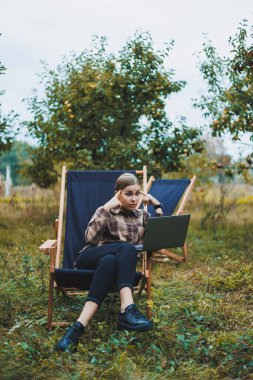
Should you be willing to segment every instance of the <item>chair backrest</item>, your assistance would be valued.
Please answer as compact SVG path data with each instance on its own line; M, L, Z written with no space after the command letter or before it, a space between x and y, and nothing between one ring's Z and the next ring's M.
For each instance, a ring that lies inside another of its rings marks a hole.
M176 179L178 180L170 179L160 179L153 182L149 193L159 200L163 205L163 209L164 215L168 216L173 214L180 200L186 189L191 182L191 179ZM153 207L149 206L147 211L150 212L152 216L155 216L155 212Z
M67 171L67 199L66 220L64 244L63 268L68 269L72 269L78 253L86 243L84 237L84 233L89 221L97 208L106 203L114 194L114 187L116 179L123 173L127 171L106 171ZM128 171L126 172L135 173L135 171Z

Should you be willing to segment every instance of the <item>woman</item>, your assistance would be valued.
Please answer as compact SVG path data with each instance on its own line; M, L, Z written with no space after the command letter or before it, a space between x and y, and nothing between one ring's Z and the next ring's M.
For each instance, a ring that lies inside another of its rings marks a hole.
M85 233L86 242L89 244L82 249L76 263L76 268L81 269L96 269L84 307L77 321L70 328L60 340L57 345L57 350L62 351L74 351L77 347L80 339L89 322L108 293L116 283L120 298L120 309L117 326L119 330L138 331L147 331L153 329L153 324L142 314L139 311L134 303L132 294L133 290L136 268L137 254L135 245L141 244L144 232L144 228L150 215L144 210L140 209L136 209L140 197L143 197L143 202L154 206L157 215L162 215L162 206L159 201L149 194L144 194L141 190L139 182L136 176L130 173L125 173L118 178L115 185L115 196L104 205L98 208L89 223Z

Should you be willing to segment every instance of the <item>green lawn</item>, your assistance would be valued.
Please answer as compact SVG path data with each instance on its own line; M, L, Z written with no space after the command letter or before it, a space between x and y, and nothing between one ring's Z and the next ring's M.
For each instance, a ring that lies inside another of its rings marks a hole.
M45 215L43 204L39 210L33 203L20 209L18 205L5 205L1 212L0 227L0 269L1 273L0 288L0 379L137 379L253 379L253 235L253 223L248 222L243 224L231 223L222 228L200 227L200 223L193 218L188 236L189 250L189 262L179 265L172 263L155 263L153 275L153 302L152 306L155 329L151 332L139 334L135 333L117 332L116 327L118 307L118 298L109 297L99 311L85 333L77 354L58 353L54 351L55 344L65 331L59 327L48 333L46 325L48 270L48 258L39 252L37 248L42 241L53 236L52 222L57 212L57 208L51 204L49 215ZM74 321L82 307L83 299L65 299L59 297L54 313L60 321L65 317ZM145 294L137 302L141 310L145 310Z

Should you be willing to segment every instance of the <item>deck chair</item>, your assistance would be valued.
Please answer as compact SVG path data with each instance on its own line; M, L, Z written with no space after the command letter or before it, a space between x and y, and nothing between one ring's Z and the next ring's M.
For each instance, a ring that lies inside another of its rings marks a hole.
M53 301L54 289L58 295L61 291L64 295L75 295L80 294L80 290L88 290L92 280L95 270L80 270L74 269L74 264L77 254L85 244L84 237L84 233L89 221L97 208L105 203L111 198L114 193L114 184L119 175L126 171L66 171L66 167L62 168L62 178L60 200L59 217L56 221L56 226L57 234L56 239L47 241L41 245L39 249L50 256L49 300L48 303L48 319L47 326L49 330L54 326L67 326L70 322L57 322L53 321ZM148 297L151 298L151 286L147 267L149 264L149 259L143 254L145 261L142 267L142 272L136 272L135 285L139 284L141 278L141 283L148 283ZM63 223L65 186L66 175L67 177L67 196L66 219L63 258L61 267L61 248ZM145 166L143 170L135 171L127 171L133 173L142 175L144 191L146 191L147 179L147 169Z
M196 181L196 175L192 179L161 179L157 180L153 177L150 178L147 184L147 188L148 192L160 201L163 205L163 209L164 215L168 216L173 214L178 215L182 214L185 206ZM187 245L186 242L182 248L182 256L169 251L165 249L159 251L153 252L153 261L164 261L168 258L172 259L180 263L187 261ZM154 208L149 206L147 211L150 212L151 216L155 216Z

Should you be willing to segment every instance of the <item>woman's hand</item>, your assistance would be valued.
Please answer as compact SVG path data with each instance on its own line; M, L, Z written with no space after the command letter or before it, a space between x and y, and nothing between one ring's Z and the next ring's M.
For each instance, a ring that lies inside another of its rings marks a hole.
M152 205L154 206L160 204L160 202L154 197L150 194L145 194L144 192L140 192L143 194L143 203L146 205Z
M107 202L103 207L106 211L110 211L112 208L121 207L122 205L122 204L118 198L121 192L121 190L119 190L112 199Z

